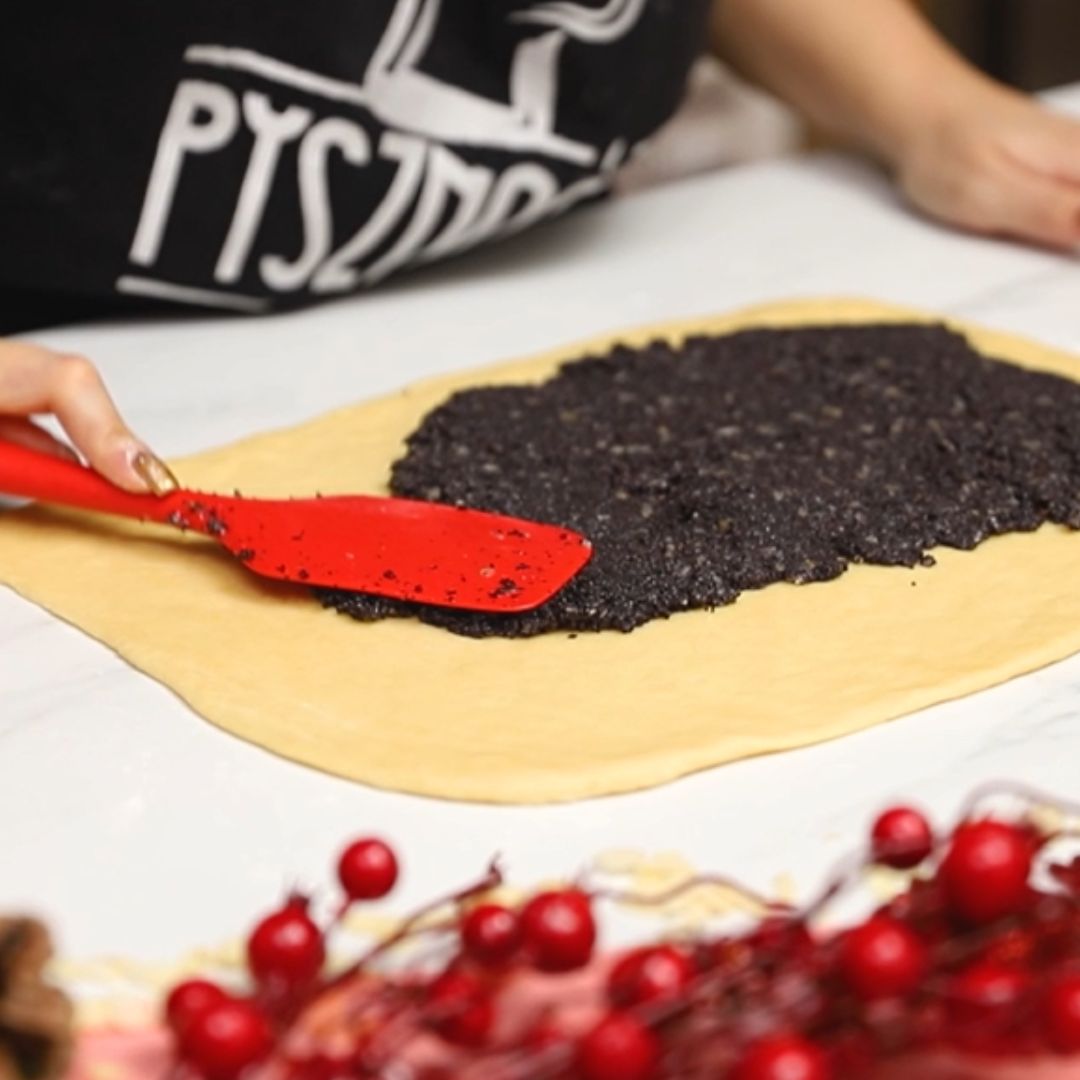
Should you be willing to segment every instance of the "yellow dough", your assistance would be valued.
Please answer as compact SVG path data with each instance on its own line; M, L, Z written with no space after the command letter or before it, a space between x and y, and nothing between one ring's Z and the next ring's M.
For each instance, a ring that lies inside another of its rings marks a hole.
M825 740L1006 680L1080 650L1080 536L1055 526L990 540L971 553L941 550L936 568L915 570L857 566L833 582L802 586L775 584L716 611L685 613L624 634L551 635L525 640L472 640L404 619L364 625L322 609L304 590L265 585L202 540L110 519L30 509L0 519L0 580L112 647L129 662L174 690L208 721L273 752L365 783L434 796L513 803L567 800L646 787L722 762ZM390 465L423 415L461 386L535 380L549 375L560 361L623 342L750 326L933 318L864 302L833 300L770 306L688 324L636 330L502 367L432 380L390 397L345 409L293 429L261 435L175 464L187 486L272 495L384 490ZM1010 337L962 326L980 350L1029 366L1080 378L1080 360Z

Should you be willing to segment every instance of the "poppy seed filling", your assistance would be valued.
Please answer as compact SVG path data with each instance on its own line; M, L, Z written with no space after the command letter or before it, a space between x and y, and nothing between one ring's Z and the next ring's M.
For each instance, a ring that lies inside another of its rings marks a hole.
M694 336L677 346L661 341L569 362L541 385L481 387L457 393L425 417L392 470L391 491L398 496L440 501L568 526L593 540L595 556L583 572L552 600L530 613L490 615L417 605L332 589L314 590L324 604L361 620L408 615L464 635L522 637L553 631L628 630L678 612L731 604L742 592L782 581L802 583L834 579L853 563L908 567L931 562L930 550L939 545L968 550L994 534L1033 530L1048 521L1080 529L1080 383L982 356L962 336L939 325L886 324L792 329L753 329L721 336Z

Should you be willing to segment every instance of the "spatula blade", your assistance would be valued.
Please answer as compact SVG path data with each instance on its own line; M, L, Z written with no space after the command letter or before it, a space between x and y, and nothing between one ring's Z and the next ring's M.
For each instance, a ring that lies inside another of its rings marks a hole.
M215 537L251 570L265 577L369 593L419 603L481 611L510 613L529 610L547 601L580 571L592 555L590 542L568 529L473 510L420 501L359 496L343 496L290 500L271 500L200 496L200 512L213 522Z

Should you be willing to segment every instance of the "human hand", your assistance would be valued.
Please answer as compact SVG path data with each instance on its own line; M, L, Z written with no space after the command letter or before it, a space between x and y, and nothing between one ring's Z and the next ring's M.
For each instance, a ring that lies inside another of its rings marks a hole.
M925 212L952 225L987 234L1002 235L1080 253L1080 121L1053 114L1033 100L987 78L953 51L907 0L715 0L714 39L718 53L808 116L821 130L870 152L891 167L910 200Z
M95 367L86 358L54 352L28 343L0 340L0 438L57 456L76 459L75 452L30 419L35 414L54 414L75 446L93 468L122 489L134 492L162 494L178 486L166 466L126 427Z
M939 220L979 233L1005 236L1080 254L1080 120L1050 112L1033 99L981 80L917 130L898 149L895 161L899 182L913 204Z

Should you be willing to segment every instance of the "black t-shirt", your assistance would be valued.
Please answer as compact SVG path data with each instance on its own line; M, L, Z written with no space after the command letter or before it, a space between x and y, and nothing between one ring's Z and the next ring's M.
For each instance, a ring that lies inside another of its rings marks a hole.
M0 41L0 330L149 301L254 313L339 295L376 283L402 267L431 261L527 227L604 193L614 170L674 111L703 40L707 0L98 0L94 2L22 5Z

